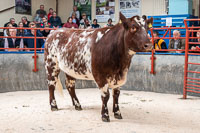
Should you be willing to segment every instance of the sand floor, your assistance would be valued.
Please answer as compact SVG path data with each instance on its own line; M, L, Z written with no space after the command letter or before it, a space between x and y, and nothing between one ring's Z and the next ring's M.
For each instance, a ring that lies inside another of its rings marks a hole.
M48 91L35 91L0 93L0 133L200 133L200 97L190 97L186 100L181 99L182 95L163 94L147 92L127 91L121 91L120 99L120 107L123 118L122 120L118 120L113 117L112 108L112 98L111 96L108 104L111 123L102 123L100 114L101 104L100 93L98 89L77 89L77 95L83 108L83 111L76 111L72 105L70 97L65 89L64 92L64 97L56 94L57 103L60 110L55 112L51 112L48 99Z

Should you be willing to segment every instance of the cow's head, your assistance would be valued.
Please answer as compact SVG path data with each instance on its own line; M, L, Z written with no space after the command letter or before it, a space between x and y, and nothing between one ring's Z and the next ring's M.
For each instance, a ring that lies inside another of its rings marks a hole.
M137 52L148 51L152 49L152 44L149 39L147 32L149 30L149 26L150 22L152 25L153 21L153 18L147 19L149 20L143 20L145 19L138 17L140 16L135 16L131 18L126 19L124 15L120 12L120 19L122 23L125 30L125 35L124 33L125 39L125 45L131 50L135 52Z

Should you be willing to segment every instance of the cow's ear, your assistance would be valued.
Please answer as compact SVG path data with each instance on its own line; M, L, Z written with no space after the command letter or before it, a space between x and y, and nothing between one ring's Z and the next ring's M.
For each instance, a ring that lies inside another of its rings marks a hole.
M152 16L151 18L146 20L146 21L148 28L152 28L153 20Z
M120 12L119 16L120 14L120 19L125 29L128 29L128 25L126 17Z

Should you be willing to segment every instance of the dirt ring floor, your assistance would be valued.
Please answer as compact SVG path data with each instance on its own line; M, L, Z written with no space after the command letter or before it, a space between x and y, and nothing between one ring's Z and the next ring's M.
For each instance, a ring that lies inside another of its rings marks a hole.
M56 112L51 112L48 99L48 91L36 91L16 92L0 93L0 133L66 133L136 133L200 133L200 97L188 97L189 99L185 100L181 99L183 95L162 94L149 92L127 91L121 91L120 100L120 107L123 118L123 120L118 120L113 117L112 108L112 98L111 96L108 104L111 123L105 123L101 121L100 112L101 106L100 91L97 89L77 89L77 95L83 108L83 111L76 111L72 106L70 97L65 89L64 92L64 97L56 94L57 103L60 110Z

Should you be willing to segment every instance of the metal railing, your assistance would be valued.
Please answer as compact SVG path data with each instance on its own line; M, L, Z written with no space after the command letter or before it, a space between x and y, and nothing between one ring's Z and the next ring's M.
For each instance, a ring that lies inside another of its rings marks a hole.
M34 67L33 72L37 72L38 71L37 64L37 58L38 58L37 54L37 50L44 50L44 48L37 48L37 43L36 45L37 41L35 40L40 39L46 39L46 37L37 37L37 30L56 30L56 28L27 28L11 27L0 27L0 29L12 29L27 30L34 30L34 37L18 36L0 36L0 38L14 38L29 39L34 39L34 48L0 48L0 50L8 50L6 49L13 50L34 50L34 56L31 57L34 59Z

